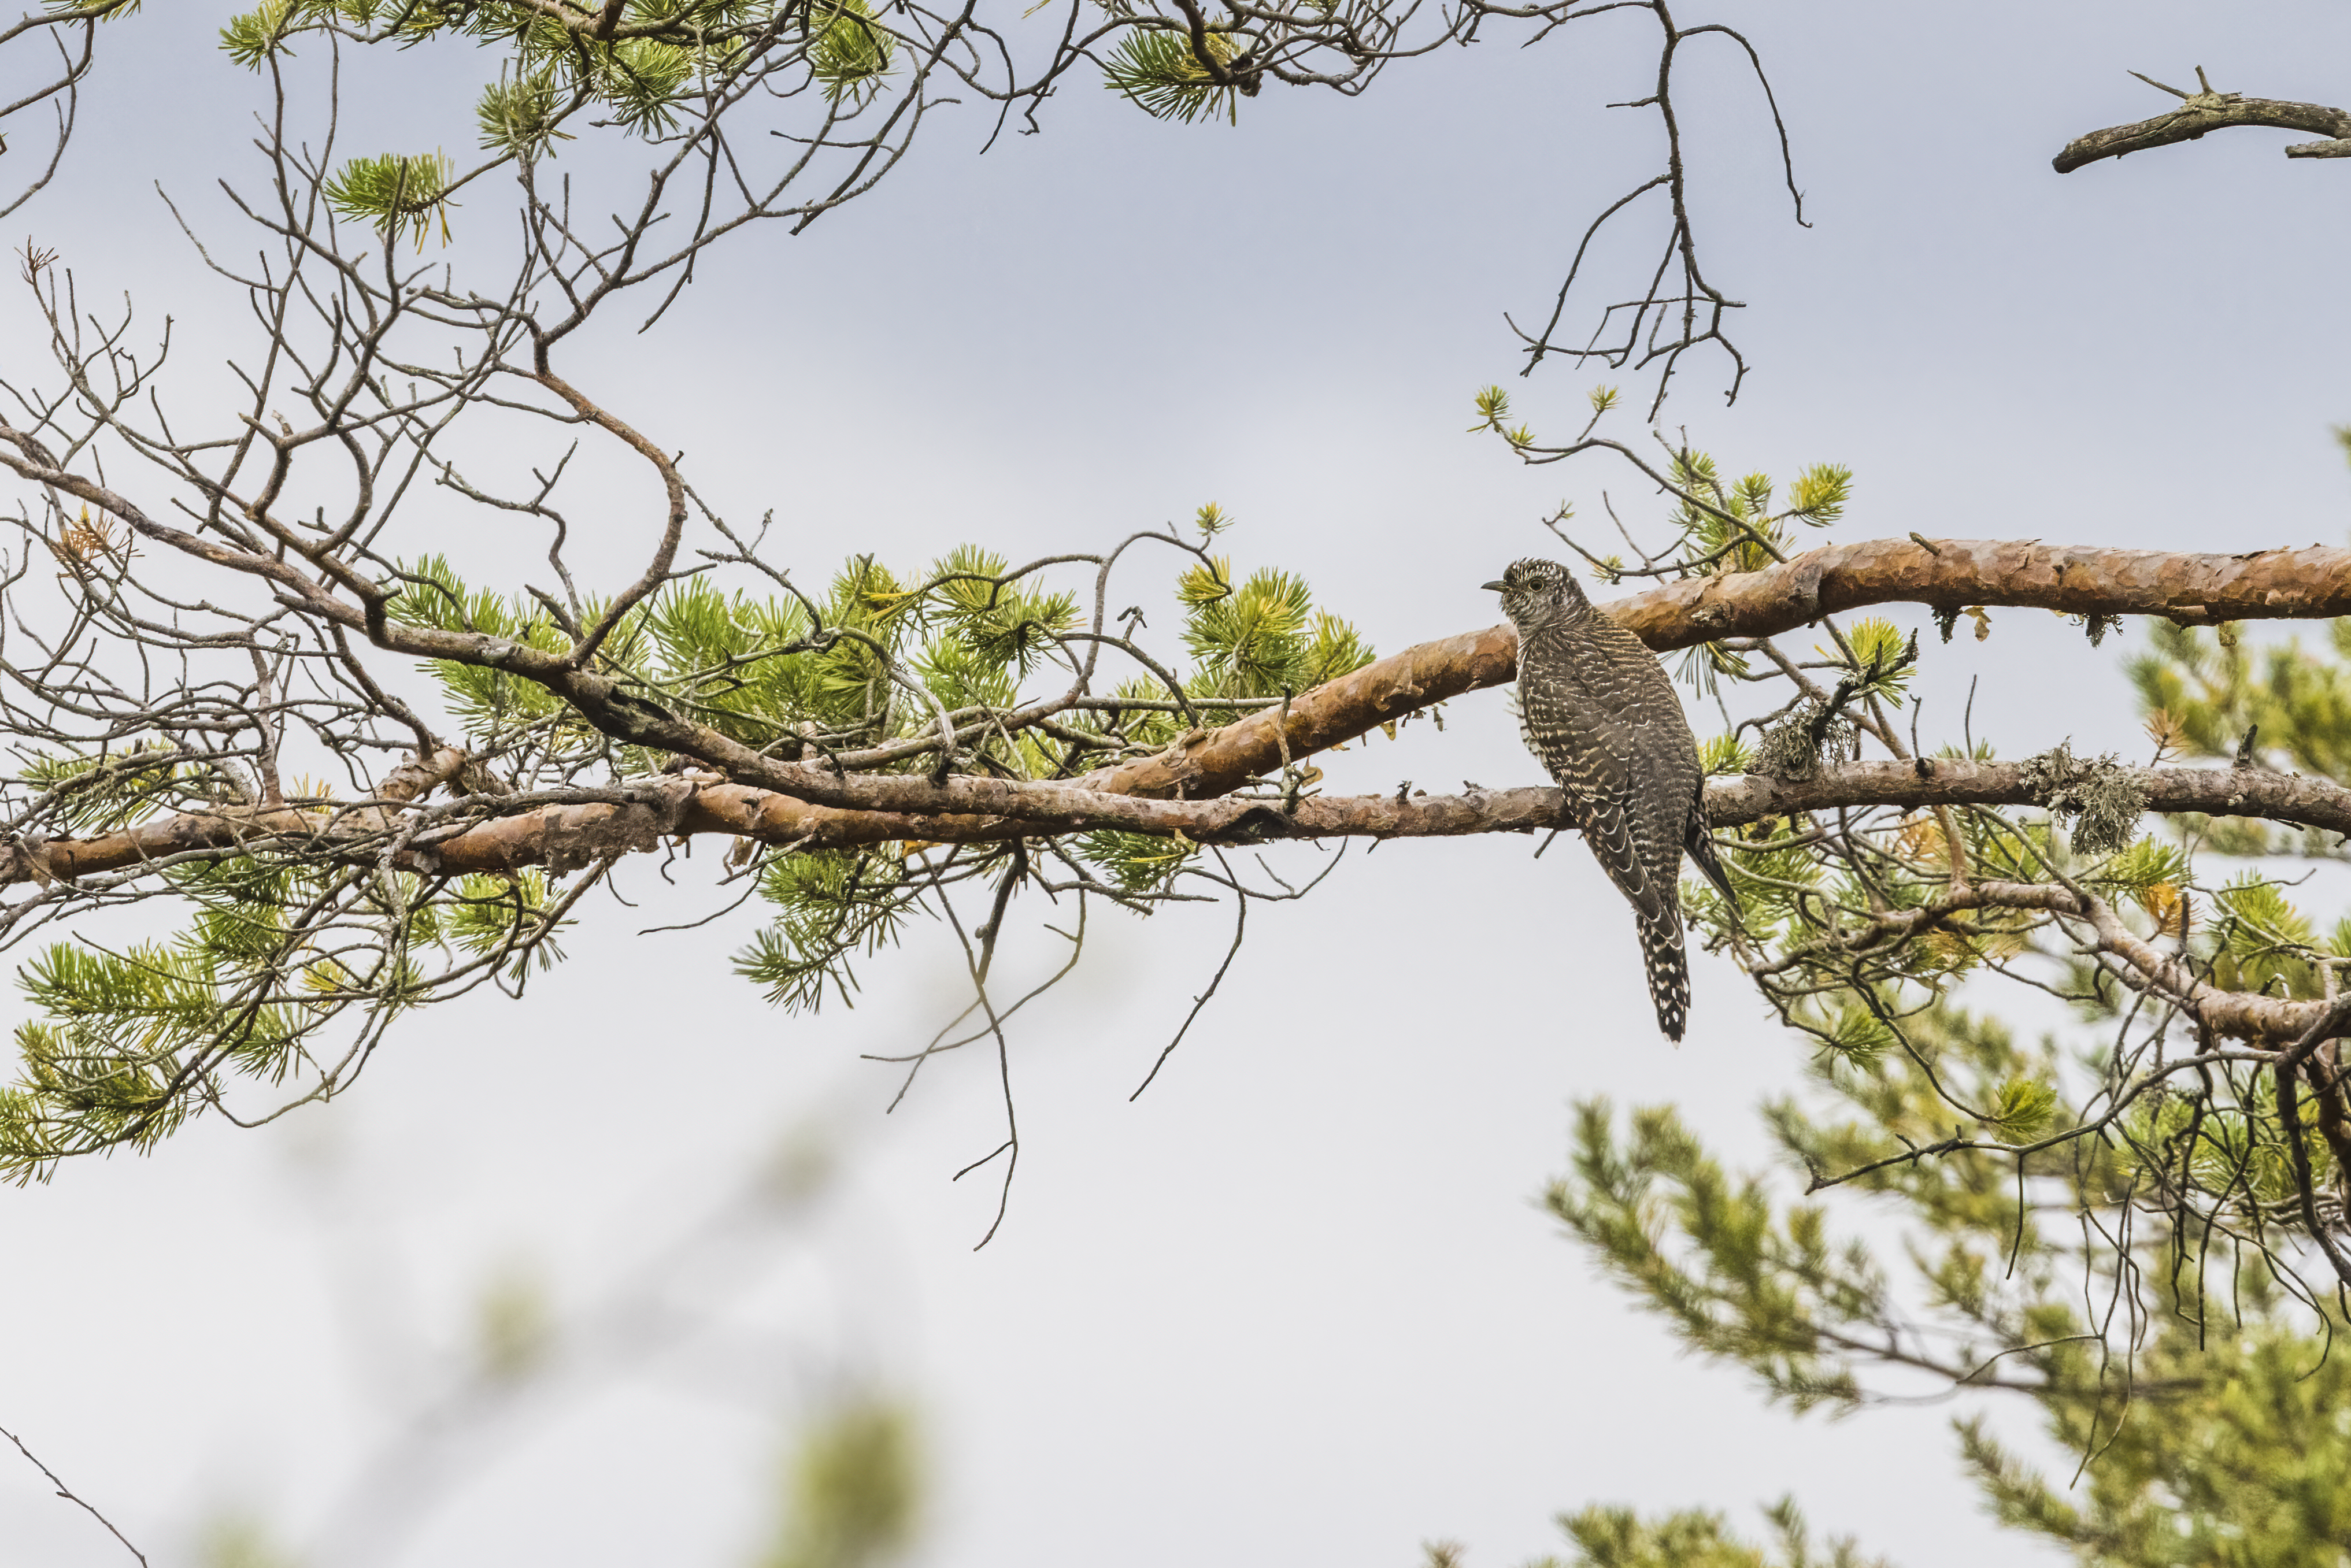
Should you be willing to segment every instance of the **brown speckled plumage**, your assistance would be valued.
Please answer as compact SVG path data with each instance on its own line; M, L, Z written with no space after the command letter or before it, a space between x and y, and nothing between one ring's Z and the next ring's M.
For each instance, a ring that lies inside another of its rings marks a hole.
M1690 998L1678 890L1681 858L1687 851L1708 878L1732 896L1709 836L1703 799L1704 772L1696 743L1670 680L1655 654L1635 636L1594 609L1573 577L1556 562L1527 559L1511 564L1499 584L1503 609L1519 631L1518 697L1524 739L1566 795L1572 816L1598 862L1634 908L1651 994L1662 1032L1677 1042L1683 1035Z

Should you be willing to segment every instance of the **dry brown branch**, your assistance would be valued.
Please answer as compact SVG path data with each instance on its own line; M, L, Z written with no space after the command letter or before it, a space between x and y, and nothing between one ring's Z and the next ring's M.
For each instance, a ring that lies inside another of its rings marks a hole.
M2053 166L2061 175L2102 160L2200 138L2213 131L2237 126L2263 127L2303 131L2328 139L2323 142L2297 144L2284 149L2288 157L2351 157L2351 112L2324 105L2262 99L2212 91L2199 67L2199 91L2192 93L2140 77L2144 80L2183 100L2179 109L2149 120L2098 130L2074 140L2053 160Z
M1198 799L1222 794L1283 764L1285 737L1288 756L1296 758L1353 739L1385 723L1468 691L1506 684L1515 676L1517 642L1514 629L1507 624L1410 647L1300 695L1286 709L1269 709L1215 730L1194 732L1159 756L1099 770L1082 780L1084 787L1112 793Z
M1603 608L1660 652L1724 638L1769 636L1850 608L1907 601L1953 610L1971 605L2032 607L2084 615L2159 615L2186 623L2351 615L2351 549L2322 548L2217 555L2042 545L2037 541L1878 539L1822 549L1762 570L1687 580L1607 603ZM1516 634L1504 625L1409 648L1303 695L1290 708L1286 744L1293 758L1350 740L1413 709L1515 678ZM1196 734L1163 756L1098 771L1084 781L1089 788L1113 792L1199 798L1223 792L1281 765L1281 715L1270 709L1217 730Z
M1290 812L1267 799L1155 800L1058 787L1061 810L1050 815L900 812L833 808L707 776L677 776L599 799L520 803L511 814L419 836L399 863L445 874L509 871L540 863L576 867L603 854L649 852L666 839L717 834L806 848L847 848L894 842L987 843L1113 829L1213 842L1250 842L1291 838L1435 838L1544 831L1562 825L1562 800L1554 788L1520 788L1455 796L1322 796L1303 798ZM194 851L267 844L342 852L373 864L391 813L380 803L335 808L230 809L175 815L102 836L19 846L0 871L0 884L97 876ZM1825 768L1803 781L1753 775L1713 780L1708 790L1709 816L1720 828L1842 807L2029 806L2042 803L2031 762L1863 761ZM2262 819L2351 835L2351 790L2326 780L2268 769L2116 768L2116 779L2145 792L2148 810ZM378 800L399 804L389 781ZM894 777L872 783L929 785Z
M1031 834L1113 827L1146 832L1232 832L1230 820L1212 827L1147 807L1148 800L1207 800L1434 703L1513 677L1516 639L1508 625L1417 645L1220 729L1195 732L1161 755L1098 771L1071 786L1003 779L836 773L820 765L779 761L703 726L630 698L610 679L572 666L569 658L492 637L387 622L334 598L284 562L187 541L211 559L293 590L304 608L360 630L392 651L504 669L554 690L607 735L695 758L734 783L850 812L1015 819ZM2085 615L2158 614L2193 622L2351 614L2351 550L2316 547L2225 556L2041 545L2035 541L1877 540L1823 549L1761 570L1681 580L1604 606L1652 646L1664 651L1717 638L1772 635L1847 608L1901 601L1948 608L1974 604L2034 607ZM120 496L83 480L71 488L162 542L183 542ZM872 838L1019 838L1000 826L963 831L894 823ZM204 817L200 834L253 831L234 812ZM66 476L47 463L0 457L52 483ZM107 863L117 868L156 852L142 845L112 851ZM182 826L156 823L152 830L177 843Z

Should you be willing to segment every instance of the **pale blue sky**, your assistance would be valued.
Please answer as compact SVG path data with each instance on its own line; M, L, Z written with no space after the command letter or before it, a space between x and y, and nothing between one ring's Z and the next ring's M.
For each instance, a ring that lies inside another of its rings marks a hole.
M201 1125L153 1157L68 1167L50 1187L1 1194L1 1416L168 1563L208 1509L240 1499L297 1527L382 1421L352 1363L301 1197L332 1147L359 1193L326 1208L413 1281L368 1298L449 1341L482 1277L520 1257L580 1301L792 1124L822 1119L847 1148L849 1208L758 1309L913 1389L931 1422L941 1488L927 1565L1411 1563L1423 1537L1458 1536L1489 1568L1555 1547L1551 1513L1598 1500L1750 1510L1782 1492L1908 1568L2032 1558L1977 1517L1939 1408L1800 1422L1764 1409L1737 1374L1689 1362L1593 1275L1531 1201L1563 1162L1568 1099L1677 1100L1724 1146L1760 1159L1750 1107L1795 1082L1802 1060L1724 967L1701 965L1692 1038L1677 1051L1655 1037L1620 905L1584 855L1510 842L1392 845L1264 922L1225 991L1149 1095L1124 1098L1222 949L1220 915L1108 922L1082 980L1023 1038L1016 1062L1029 1148L1005 1233L974 1255L994 1195L946 1178L997 1138L992 1064L956 1061L885 1123L886 1080L857 1053L904 1048L954 994L948 951L931 936L871 963L859 1010L786 1019L726 970L746 921L676 936L613 908L528 1006L473 1002L403 1031L349 1102L261 1135ZM1161 126L1081 84L982 159L978 116L946 117L883 189L797 238L758 234L723 253L660 336L583 344L575 375L688 459L706 494L737 517L777 507L779 557L813 570L852 546L916 559L958 541L1081 549L1220 501L1243 561L1311 566L1320 593L1389 650L1492 621L1479 581L1546 542L1536 519L1564 496L1595 517L1603 486L1634 517L1648 501L1605 469L1523 471L1465 431L1473 390L1518 368L1499 312L1540 308L1587 214L1652 153L1651 122L1595 105L1638 93L1644 58L1631 26L1518 52L1504 39L1399 68L1362 102L1269 89L1232 128ZM2335 262L2351 244L2351 166L2284 161L2285 133L2245 131L2058 178L2047 161L2072 134L2157 112L2166 100L2123 72L2341 103L2351 21L2311 5L1724 5L1762 47L1789 119L1813 228L1788 224L1750 86L1732 68L1688 90L1712 276L1740 299L1754 375L1727 412L1698 363L1668 415L1740 470L1844 461L1858 475L1844 539L1907 532L2237 549L2340 538L2346 478L2325 426L2351 418ZM433 1518L409 1563L737 1563L760 1519L781 1405L768 1388L715 1402L692 1365L564 1413ZM159 14L129 29L60 186L13 221L103 285L180 315L193 351L227 329L148 183L205 201L206 159L244 134L222 110L251 80L201 50L208 23ZM2116 647L2092 655L2056 617L2011 612L1987 643L1928 649L1927 734L1953 736L1966 685L2003 751L2138 745ZM1334 786L1531 780L1499 692L1452 704L1447 725L1335 758ZM0 1536L9 1561L106 1564L114 1549L27 1474L0 1464ZM1556 364L1512 391L1539 427L1573 421L1596 374ZM465 99L414 75L359 116L425 115L462 147ZM30 348L11 306L0 339L13 367Z

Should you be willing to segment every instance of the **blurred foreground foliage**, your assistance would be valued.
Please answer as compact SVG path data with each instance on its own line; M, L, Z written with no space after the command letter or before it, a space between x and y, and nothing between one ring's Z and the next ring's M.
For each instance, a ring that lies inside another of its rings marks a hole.
M915 1540L924 1485L915 1426L911 1413L897 1403L865 1399L845 1402L816 1422L801 1436L788 1469L788 1506L778 1542L760 1561L760 1568L873 1568L893 1560Z

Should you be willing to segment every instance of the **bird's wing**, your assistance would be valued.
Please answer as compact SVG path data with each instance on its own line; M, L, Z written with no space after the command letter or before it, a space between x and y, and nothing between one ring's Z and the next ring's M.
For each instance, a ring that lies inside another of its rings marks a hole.
M1637 913L1647 917L1662 917L1675 907L1671 882L1659 879L1645 843L1637 812L1628 801L1616 800L1583 804L1576 811L1578 824L1594 857Z
M1579 681L1566 681L1557 687L1522 695L1527 727L1538 753L1565 794L1571 813L1596 859L1616 886L1636 909L1655 915L1664 907L1642 847L1647 825L1638 811L1637 727L1594 700Z
M1690 831L1689 818L1703 783L1703 768L1672 683L1655 655L1628 632L1595 638L1594 656L1577 667L1575 681L1595 704L1604 704L1623 737L1625 777L1621 799L1641 861L1644 880L1665 906L1677 906L1681 860Z
M1686 849L1701 872L1719 891L1729 903L1734 924L1740 923L1742 915L1739 899L1716 849L1704 803L1704 779L1702 776L1696 789L1687 821Z
M1628 810L1637 820L1637 831L1648 880L1659 885L1667 901L1677 904L1679 882L1696 789L1702 784L1702 768L1671 687L1659 678L1660 698L1673 706L1663 709L1650 708L1648 719L1632 729L1633 778L1638 782Z

